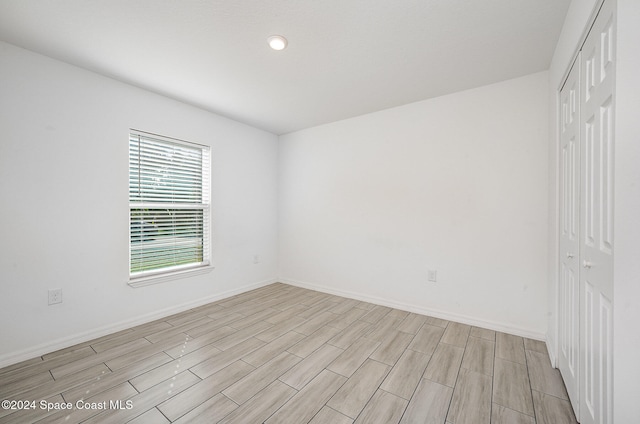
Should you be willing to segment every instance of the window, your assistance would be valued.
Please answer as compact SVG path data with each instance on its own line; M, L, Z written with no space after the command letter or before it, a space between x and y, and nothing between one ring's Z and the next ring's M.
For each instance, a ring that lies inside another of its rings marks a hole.
M130 279L132 283L157 277L181 273L209 265L209 206L210 154L209 147L142 132L131 130L129 140L129 193L130 215Z

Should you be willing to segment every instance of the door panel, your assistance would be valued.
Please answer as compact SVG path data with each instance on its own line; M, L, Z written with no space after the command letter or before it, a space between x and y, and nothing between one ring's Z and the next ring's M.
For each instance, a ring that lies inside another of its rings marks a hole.
M580 62L578 57L560 93L561 111L560 160L560 262L559 301L559 343L558 366L562 375L575 412L578 417L579 393L579 306L580 302L579 291L579 253L580 207L578 202L580 190L579 184L580 180L580 86Z
M584 98L580 112L582 125L581 138L581 186L580 219L582 224L580 238L580 365L580 422L584 424L596 423L601 424L612 423L612 327L613 268L613 139L615 55L614 23L613 1L607 0L602 7L583 48L581 60L581 73L585 76L581 92Z

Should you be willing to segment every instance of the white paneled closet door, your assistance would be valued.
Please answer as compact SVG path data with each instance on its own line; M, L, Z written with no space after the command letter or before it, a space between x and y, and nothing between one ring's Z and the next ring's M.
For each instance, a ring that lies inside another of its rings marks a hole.
M559 343L558 366L563 377L575 414L579 416L578 406L579 402L579 311L580 297L579 282L580 266L579 262L580 242L579 238L580 222L580 101L580 57L577 58L560 93L561 108L560 131L560 252L559 305Z
M560 186L559 195L560 231L559 249L560 259L559 292L558 366L563 377L576 416L582 424L612 424L613 318L613 178L615 63L615 0L605 0L560 93Z
M601 424L612 423L612 394L613 280L613 165L614 134L615 24L614 1L606 0L602 7L582 49L581 60L581 154L580 262L582 267L580 273L580 346L580 423L585 424L597 423Z

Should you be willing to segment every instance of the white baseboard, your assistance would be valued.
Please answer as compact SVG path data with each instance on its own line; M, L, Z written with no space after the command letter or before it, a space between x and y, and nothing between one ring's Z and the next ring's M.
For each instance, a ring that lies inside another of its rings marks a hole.
M549 342L548 343L549 338L547 336L547 340L546 345L548 354L551 364L553 368L558 368L555 346L551 346Z
M277 281L295 286L326 293L363 301L393 308L430 316L506 333L541 341L546 341L546 334L542 333L504 323L480 319L460 314L452 313L421 306L391 300L348 291L340 290L316 284L304 282L286 278L281 278Z
M0 355L0 368L43 355L119 331L135 326L143 324L216 301L223 299L274 283L279 280L274 278L250 284L241 287L174 306L126 320L59 339L16 352Z

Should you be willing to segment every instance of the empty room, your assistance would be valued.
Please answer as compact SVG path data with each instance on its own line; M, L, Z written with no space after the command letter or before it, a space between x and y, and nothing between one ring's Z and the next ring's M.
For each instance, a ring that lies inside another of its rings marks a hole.
M640 422L640 224L640 0L89 0L2 0L0 10L0 423L24 423L559 424L634 424Z

